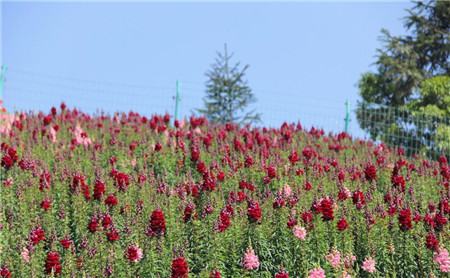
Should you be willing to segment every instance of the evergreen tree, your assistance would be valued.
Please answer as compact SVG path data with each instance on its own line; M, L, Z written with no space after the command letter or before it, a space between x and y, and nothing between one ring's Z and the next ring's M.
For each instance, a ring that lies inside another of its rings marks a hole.
M373 139L381 139L392 145L405 147L407 151L413 152L426 146L435 146L433 128L427 123L422 127L415 123L418 115L418 105L425 102L419 100L426 94L425 90L430 87L423 84L425 82L435 84L449 79L433 79L440 76L447 78L450 74L450 65L449 61L450 47L449 39L450 31L450 1L414 2L414 6L411 10L407 10L408 15L405 19L404 25L409 34L402 36L393 36L388 31L383 29L381 40L384 44L382 49L377 49L376 72L364 73L359 82L359 89L362 101L358 103L357 114L358 121L363 129L369 132ZM428 103L433 100L437 102L443 100L427 97L427 106L439 103ZM444 98L449 97L450 93L444 91L436 94ZM445 121L434 118L429 122L432 124ZM420 115L422 124L425 115ZM438 88L445 89L445 85ZM420 112L427 112L423 108Z
M209 121L217 123L227 123L231 122L243 124L254 123L260 121L260 115L253 110L246 112L248 106L256 101L251 89L248 85L245 74L250 65L241 66L239 62L231 66L231 59L234 54L228 54L226 43L223 53L217 52L217 56L214 63L206 74L208 79L206 83L206 95L203 99L204 103L204 108L196 110L205 115Z

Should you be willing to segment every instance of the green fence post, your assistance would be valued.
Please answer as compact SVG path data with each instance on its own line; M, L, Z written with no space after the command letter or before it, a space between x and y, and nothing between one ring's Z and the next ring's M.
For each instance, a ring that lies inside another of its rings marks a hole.
M345 103L346 109L345 122L345 132L348 133L349 124L350 120L350 116L349 103L347 99Z
M175 122L178 118L178 113L180 98L180 83L177 79L176 84L176 90L175 103L175 107L174 120Z

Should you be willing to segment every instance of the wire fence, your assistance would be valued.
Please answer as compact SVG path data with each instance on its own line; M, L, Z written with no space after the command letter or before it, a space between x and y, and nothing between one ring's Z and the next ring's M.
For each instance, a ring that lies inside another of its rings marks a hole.
M322 98L309 94L305 95L293 90L283 92L254 88L252 89L258 100L251 108L262 114L262 126L277 127L285 122L299 122L307 129L314 126L334 133L346 131L355 138L368 139L372 138L379 141L383 141L393 146L402 146L409 154L420 153L435 156L439 153L450 154L450 118L432 116L421 113L413 113L403 110L359 104L351 103L352 110L344 105L346 100L337 96ZM174 116L176 101L176 82L162 82L158 84L144 85L83 79L53 74L40 73L16 68L9 68L4 85L4 104L9 111L47 111L51 106L55 106L62 102L90 113L125 111L135 111L144 115L169 113ZM184 118L196 113L196 109L202 107L205 88L204 83L185 80L180 80L178 118Z

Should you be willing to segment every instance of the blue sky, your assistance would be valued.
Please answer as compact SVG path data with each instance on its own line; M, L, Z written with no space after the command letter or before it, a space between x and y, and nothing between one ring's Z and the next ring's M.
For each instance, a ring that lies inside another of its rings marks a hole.
M378 40L381 28L387 28L394 34L403 34L402 18L406 15L405 9L413 6L410 2L249 3L48 3L2 2L2 62L9 67L4 94L6 107L10 109L48 109L64 100L70 105L93 113L98 107L108 112L133 109L146 114L166 112L173 113L174 105L175 80L181 81L181 116L188 115L195 108L201 106L204 93L205 72L214 60L216 51L223 49L224 42L235 55L235 59L250 65L247 78L258 100L253 107L263 114L264 124L277 125L285 121L300 121L307 125L314 124L333 131L343 130L344 103L347 98L353 108L358 98L357 82L361 73L371 69L376 49L381 46ZM358 134L357 122L353 120L350 130Z

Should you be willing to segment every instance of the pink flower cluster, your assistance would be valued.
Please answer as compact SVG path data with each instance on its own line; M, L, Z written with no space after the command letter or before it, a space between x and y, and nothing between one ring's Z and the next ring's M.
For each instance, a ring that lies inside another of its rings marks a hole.
M243 262L243 267L247 270L253 270L258 268L260 264L258 256L256 255L254 250L250 247L249 247L244 255Z
M433 259L439 266L441 272L448 273L450 272L450 261L449 252L444 248L440 248L435 254Z

